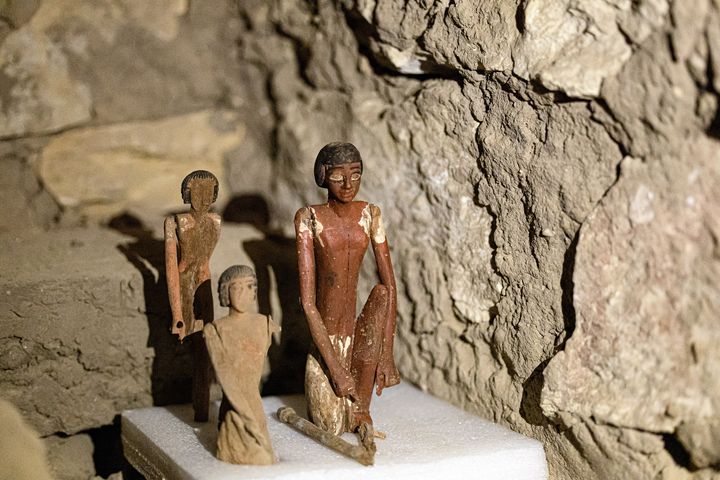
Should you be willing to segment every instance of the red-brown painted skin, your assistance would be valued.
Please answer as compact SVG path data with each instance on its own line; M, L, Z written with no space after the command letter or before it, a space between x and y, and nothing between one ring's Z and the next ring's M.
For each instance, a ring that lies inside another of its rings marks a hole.
M178 335L181 342L186 336L202 331L204 324L213 321L214 317L209 260L219 238L221 218L217 214L208 212L214 196L214 181L207 179L194 179L189 182L191 212L165 218L165 242L166 274L169 298L172 315L172 333ZM196 421L208 421L211 366L206 347L201 334L195 334L190 337L193 351L193 404Z
M351 163L328 168L326 172L328 195L328 203L298 210L295 220L300 277L301 300L312 337L332 381L335 394L339 397L350 397L353 401L354 420L348 430L353 430L363 423L373 424L368 410L374 385L379 395L385 387L396 385L400 379L392 357L396 314L396 288L387 240L382 233L380 208L369 204L372 220L368 233L360 223L368 203L354 200L360 186L360 163ZM355 316L358 276L364 255L370 242L372 244L381 283L375 286L359 317ZM330 336L348 336L352 338L351 350L345 362L331 342ZM314 228L319 223L322 228Z

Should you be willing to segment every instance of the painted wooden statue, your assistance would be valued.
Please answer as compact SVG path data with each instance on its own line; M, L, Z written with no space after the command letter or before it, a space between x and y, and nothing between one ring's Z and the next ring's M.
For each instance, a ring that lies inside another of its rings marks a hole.
M360 152L350 143L332 143L323 147L316 158L314 172L317 185L328 190L328 203L301 208L295 216L295 223L302 307L308 323L315 347L308 356L305 383L310 420L323 430L338 435L344 432L357 432L364 445L374 451L372 419L369 410L373 387L380 395L384 388L398 384L400 380L393 358L393 346L396 318L396 288L388 243L383 226L380 208L375 205L355 199L361 184L363 165ZM356 313L357 284L362 261L369 244L372 246L381 282L373 288L358 317Z
M201 334L205 324L212 321L214 316L209 261L220 235L221 217L217 214L208 211L217 198L219 185L216 177L210 171L198 170L187 175L182 182L181 191L183 202L191 206L190 212L174 215L166 218L164 227L166 271L169 299L172 316L172 333L177 334L181 342L189 336L192 344L193 356L193 388L192 395L195 420L203 422L208 420L209 394L212 371L205 344Z
M204 326L204 335L210 357L223 392L223 396L218 417L219 427L216 458L230 463L260 465L273 464L275 459L268 432L267 424L259 389L265 358L273 335L281 329L270 317L256 313L257 283L254 271L249 266L235 265L222 272L218 287L220 305L229 307L228 315Z

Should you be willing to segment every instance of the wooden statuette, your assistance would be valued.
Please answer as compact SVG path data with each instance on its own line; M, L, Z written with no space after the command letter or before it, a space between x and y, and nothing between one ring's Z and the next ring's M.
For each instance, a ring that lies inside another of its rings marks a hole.
M349 143L330 143L320 151L315 162L315 178L317 185L328 190L328 203L301 208L294 217L300 277L300 289L302 306L315 345L307 359L305 389L310 420L320 429L338 436L345 432L357 432L371 462L375 449L373 424L369 409L374 387L379 396L384 388L398 384L400 380L393 358L393 346L396 318L396 288L389 248L383 225L380 208L374 204L354 200L360 187L363 170L362 159L357 149ZM358 278L362 261L369 245L372 245L381 283L374 286L358 317L356 310ZM357 461L367 463L366 456Z
M165 243L166 274L172 318L172 333L178 335L181 342L189 336L192 344L193 356L193 385L192 396L195 420L203 422L208 420L210 382L212 373L206 347L201 335L192 335L203 330L205 324L213 320L213 304L209 263L210 258L219 238L221 219L218 214L209 212L209 208L218 196L218 180L211 172L198 170L187 175L181 184L181 193L183 201L191 206L190 212L174 215L166 218L164 227Z
M225 270L219 280L218 292L221 305L229 307L228 315L204 326L205 341L219 382L222 387L223 395L218 418L219 430L217 445L217 459L237 464L264 465L273 464L275 459L269 436L259 389L265 358L273 335L279 332L280 328L270 317L254 313L257 295L257 280L254 272L249 266L237 265Z

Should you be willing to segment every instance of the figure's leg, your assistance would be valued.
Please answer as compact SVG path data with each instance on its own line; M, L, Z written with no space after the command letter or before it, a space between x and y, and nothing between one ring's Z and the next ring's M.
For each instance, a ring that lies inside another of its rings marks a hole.
M315 425L328 432L339 435L349 430L349 421L348 414L351 410L350 399L337 397L334 391L332 381L318 351L314 349L307 356L305 380L305 392L309 418Z
M195 421L204 422L208 420L209 413L210 386L212 375L212 366L206 344L202 336L202 326L198 325L200 329L191 335L193 343L193 404L195 415ZM203 325L213 320L213 307L210 280L206 280L196 289L193 305L193 318Z
M383 330L388 314L389 302L388 289L382 285L375 285L360 315L356 324L353 344L351 372L356 384L358 399L355 404L356 428L365 423L373 424L369 413L369 406L375 381L375 375L381 351Z
M204 325L214 320L214 311L212 291L211 280L208 279L202 282L197 288L194 295L193 312L196 325L193 325L193 332L198 331L202 331Z
M190 338L192 343L193 357L192 396L194 415L195 422L208 422L209 410L210 385L212 368L207 347L201 332L191 335Z

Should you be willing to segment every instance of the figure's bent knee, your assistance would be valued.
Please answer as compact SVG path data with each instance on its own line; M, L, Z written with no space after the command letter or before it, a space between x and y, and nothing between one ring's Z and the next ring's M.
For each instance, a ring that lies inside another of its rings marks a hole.
M371 292L371 297L375 297L384 299L388 297L389 293L389 288L384 285L380 284L376 284L378 285L375 285Z

